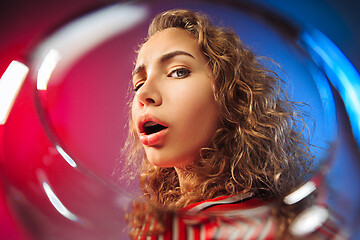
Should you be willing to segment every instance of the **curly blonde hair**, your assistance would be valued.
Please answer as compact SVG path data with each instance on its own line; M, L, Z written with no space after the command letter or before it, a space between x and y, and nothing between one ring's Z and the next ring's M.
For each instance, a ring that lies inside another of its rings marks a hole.
M302 133L305 127L301 117L295 111L296 104L287 100L280 87L281 81L276 73L267 68L262 62L263 58L258 57L243 44L235 32L226 28L214 26L205 15L187 10L171 10L155 16L148 30L148 39L156 33L169 28L180 28L192 34L196 39L203 53L207 59L215 81L215 99L220 107L220 126L217 130L210 145L199 150L199 160L195 163L186 167L186 177L193 186L189 186L193 191L184 193L180 193L179 179L174 169L157 167L148 162L130 119L129 137L126 144L128 164L141 165L140 178L140 185L148 201L158 206L166 206L176 209L184 207L192 203L225 195L234 195L247 192L253 192L257 198L265 200L272 200L281 198L287 195L301 184L309 171L313 157L308 147L308 143L304 138Z

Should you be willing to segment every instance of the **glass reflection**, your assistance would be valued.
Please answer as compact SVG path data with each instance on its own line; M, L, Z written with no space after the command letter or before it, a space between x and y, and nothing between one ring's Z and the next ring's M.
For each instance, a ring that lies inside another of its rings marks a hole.
M56 147L57 150L60 154L66 161L70 166L76 168L77 166L77 165L73 159L59 146L57 144Z
M53 191L49 185L46 181L43 181L42 184L44 190L49 200L56 210L62 215L68 219L72 221L79 221L79 218L68 210L59 199Z
M17 61L12 61L2 76L0 80L0 125L6 124L5 123L17 96L30 69L25 65Z
M313 206L309 208L308 208L297 217L290 227L290 230L293 235L297 237L304 237L304 236L313 232L324 224L329 217L329 211L323 207L321 206Z
M285 196L284 202L289 205L294 204L300 201L309 195L316 190L316 186L314 182L313 181L309 181L301 187L286 197Z
M353 130L354 136L360 147L360 75L352 64L334 43L318 30L314 29L309 29L300 36L299 42L307 49L314 60L319 66L323 67L324 70L332 83L339 92L344 102Z
M61 57L60 53L56 50L55 49L51 49L45 57L39 68L38 74L37 77L37 89L40 90L46 90L47 88L48 83L50 79L51 75L59 61L60 61Z

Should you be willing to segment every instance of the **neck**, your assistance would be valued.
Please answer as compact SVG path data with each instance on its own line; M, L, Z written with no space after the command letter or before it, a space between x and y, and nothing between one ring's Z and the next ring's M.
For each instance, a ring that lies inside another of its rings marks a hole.
M184 170L180 168L175 167L175 170L178 176L179 182L180 190L182 194L186 191L185 188L186 184L185 183L186 180L184 179L186 179Z
M178 206L184 207L192 203L194 203L190 201L189 203L189 197L194 190L194 188L193 184L195 180L189 178L188 173L185 169L181 168L175 168L176 172L178 176L180 188L181 196L176 203L177 207Z
M175 170L178 176L180 189L182 195L183 194L187 192L191 191L191 186L190 182L191 180L187 177L188 173L185 169L181 168L175 167Z

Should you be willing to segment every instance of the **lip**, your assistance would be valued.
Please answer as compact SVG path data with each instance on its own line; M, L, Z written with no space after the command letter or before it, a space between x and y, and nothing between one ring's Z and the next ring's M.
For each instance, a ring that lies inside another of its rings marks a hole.
M167 128L158 132L148 135L147 135L144 133L140 133L140 135L139 137L142 144L148 146L153 146L160 145L162 142L166 134L168 129Z
M160 144L162 140L166 134L168 129L168 125L155 117L150 115L141 115L138 122L137 126L140 132L139 137L142 144L148 146L152 146L158 144ZM150 134L149 135L145 134L144 124L149 121L151 121L161 125L165 126L166 128L158 132Z

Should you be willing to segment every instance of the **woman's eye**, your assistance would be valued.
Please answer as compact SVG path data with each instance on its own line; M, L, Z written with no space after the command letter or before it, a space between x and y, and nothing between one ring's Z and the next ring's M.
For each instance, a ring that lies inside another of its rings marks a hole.
M190 72L190 70L186 68L178 68L180 69L176 69L172 71L169 75L170 77L179 78L184 78L188 76L189 76Z
M137 92L144 83L145 82L141 82L136 85L135 86L133 90L135 92Z

